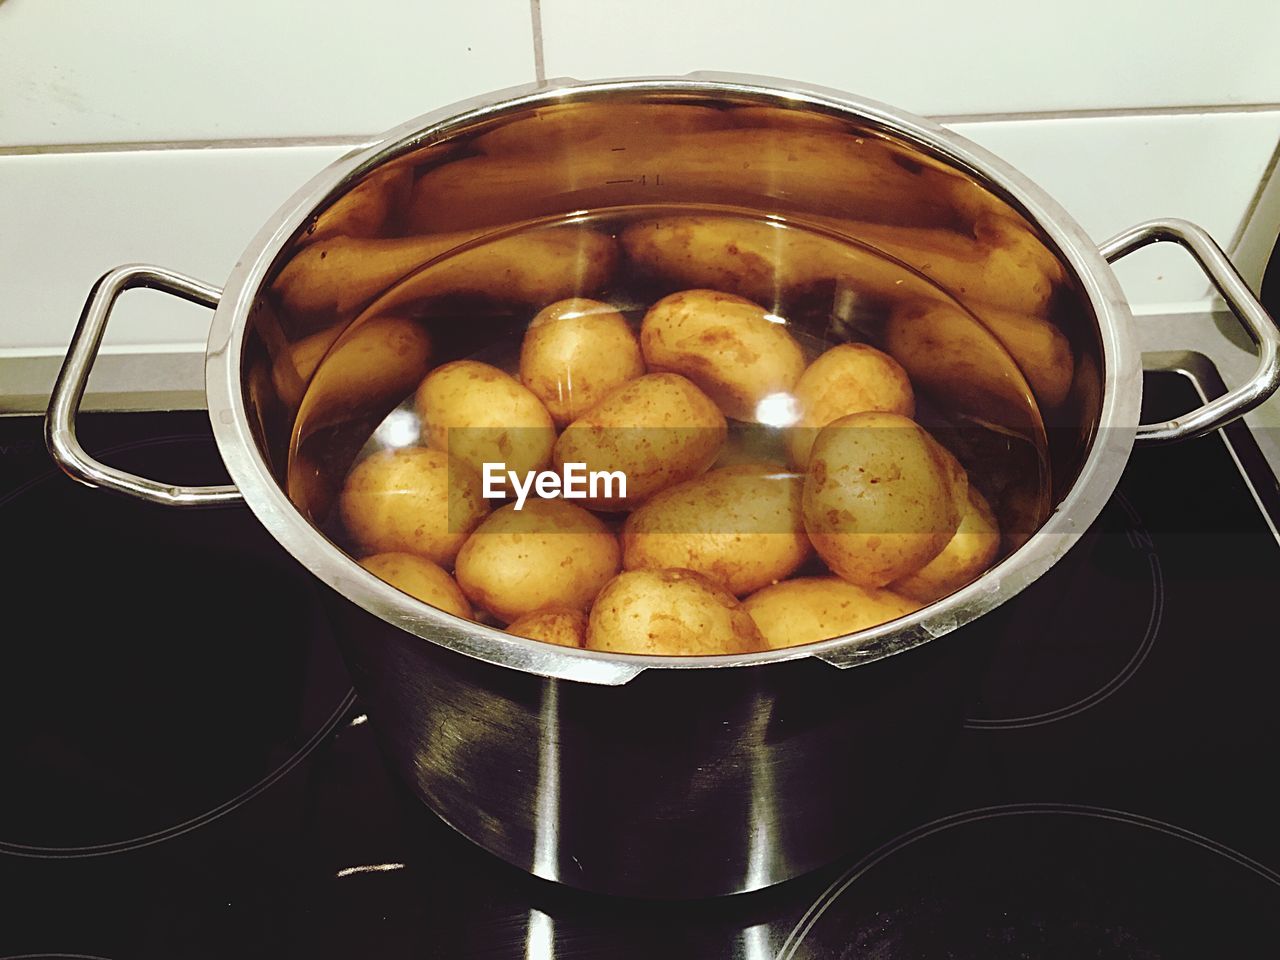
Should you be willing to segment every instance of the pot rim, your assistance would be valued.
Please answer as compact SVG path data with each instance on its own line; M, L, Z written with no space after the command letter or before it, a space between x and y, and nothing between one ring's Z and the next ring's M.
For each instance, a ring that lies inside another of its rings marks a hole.
M988 612L1029 585L1057 562L1096 519L1118 482L1133 446L1141 399L1141 365L1130 331L1131 313L1117 280L1092 239L1049 195L1004 160L934 122L880 103L819 86L760 76L699 72L684 76L611 79L584 82L559 78L510 88L441 108L395 127L375 141L333 162L294 193L260 229L234 267L213 318L206 354L206 388L211 426L221 457L246 503L274 538L317 577L363 609L417 637L484 662L550 678L606 685L623 684L648 669L692 669L758 666L813 657L842 668L874 662L942 636ZM905 617L871 629L802 646L747 654L687 656L653 656L581 650L541 643L451 615L412 598L367 571L310 523L289 501L260 452L249 425L241 374L243 342L250 312L270 268L285 245L328 198L383 162L484 120L515 110L622 93L748 98L765 105L815 108L871 123L941 158L1000 192L1050 239L1073 272L1095 313L1102 350L1102 405L1097 426L1076 481L1039 530L1023 545L964 588Z

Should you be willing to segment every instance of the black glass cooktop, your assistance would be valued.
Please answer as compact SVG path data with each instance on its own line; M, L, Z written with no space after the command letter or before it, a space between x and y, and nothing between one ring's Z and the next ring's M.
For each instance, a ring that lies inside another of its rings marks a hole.
M1172 448L1138 450L1102 519L1052 573L983 621L999 637L996 658L975 695L966 731L918 825L821 872L762 893L699 903L640 903L590 896L532 879L482 853L442 824L389 776L316 604L320 587L279 549L245 509L191 513L132 503L79 487L50 469L37 417L0 418L0 512L8 615L0 643L0 957L193 958L659 957L908 958L1269 958L1280 955L1280 797L1273 772L1280 743L1280 550L1264 509L1278 517L1276 486L1244 428ZM87 414L81 434L89 450L125 468L178 482L225 483L203 413ZM1147 375L1147 418L1166 418L1198 403L1194 385L1177 373Z

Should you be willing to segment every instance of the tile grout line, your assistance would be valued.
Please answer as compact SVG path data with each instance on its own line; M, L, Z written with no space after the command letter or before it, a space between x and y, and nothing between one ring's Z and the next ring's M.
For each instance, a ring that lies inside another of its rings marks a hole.
M530 0L530 4L535 80L540 83L546 80L542 17L541 12L541 0Z
M233 138L220 139L101 142L0 146L0 157L63 154L159 151L170 150L203 150L330 146L363 147L375 142L376 135L332 135L334 136Z
M1243 216L1226 250L1233 258L1241 246L1268 187L1280 164L1280 139L1272 152L1267 165L1251 198Z
M1155 107L1128 107L1073 109L1034 111L930 115L930 119L938 123L947 124L1038 120L1095 119L1138 117L1184 116L1206 114L1243 114L1280 111L1280 102L1254 102L1233 104L1192 104Z

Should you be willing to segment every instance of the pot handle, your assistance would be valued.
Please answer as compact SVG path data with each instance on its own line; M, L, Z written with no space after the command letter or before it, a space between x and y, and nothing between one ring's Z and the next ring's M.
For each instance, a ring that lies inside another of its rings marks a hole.
M1162 444L1202 436L1230 423L1261 404L1280 387L1280 330L1254 295L1226 255L1208 233L1194 224L1180 219L1151 220L1134 226L1101 245L1100 252L1107 261L1113 263L1132 252L1154 242L1173 241L1188 251L1259 346L1259 365L1248 381L1223 395L1178 418L1160 423L1137 425L1136 442Z
M199 305L216 309L222 292L218 288L160 267L133 264L117 267L100 278L91 291L53 389L45 421L45 441L54 460L69 476L85 484L169 506L206 507L233 504L242 499L234 485L194 487L162 484L103 464L85 452L76 435L76 416L113 307L120 294L137 286L159 290Z

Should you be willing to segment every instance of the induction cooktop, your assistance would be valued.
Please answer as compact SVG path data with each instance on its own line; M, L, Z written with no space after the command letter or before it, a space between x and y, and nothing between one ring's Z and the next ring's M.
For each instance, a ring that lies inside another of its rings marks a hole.
M523 875L453 833L389 774L321 612L320 585L283 552L245 508L179 513L82 488L55 471L43 447L39 416L0 417L0 526L4 541L6 618L0 650L0 957L186 958L661 957L730 958L1270 958L1280 954L1280 791L1273 774L1280 737L1280 555L1277 481L1245 426L1178 446L1136 450L1117 492L1097 522L1052 572L984 619L997 650L973 697L964 731L917 823L813 874L756 894L689 903L624 901L585 894ZM126 469L183 483L227 482L202 412L86 413L80 431L87 450ZM1171 417L1221 389L1211 374L1148 373L1146 419Z

